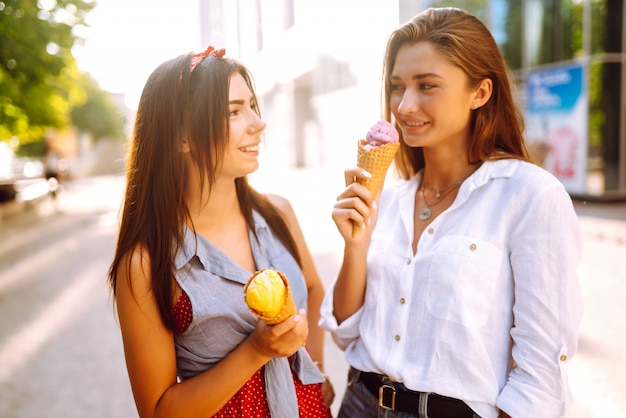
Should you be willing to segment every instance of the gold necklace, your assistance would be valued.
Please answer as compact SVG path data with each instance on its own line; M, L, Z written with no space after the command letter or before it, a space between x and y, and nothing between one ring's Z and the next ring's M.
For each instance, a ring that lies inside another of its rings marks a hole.
M425 192L425 187L420 187L421 192L424 202L427 205L422 209L421 209L418 215L419 219L423 221L429 220L432 215L432 211L431 208L439 203L453 191L462 184L463 181L461 181L445 187L447 188L450 187L450 190L440 199L438 195L436 196L439 200L431 205L426 199Z
M460 185L465 180L460 180L460 181L453 183L441 188L439 188L423 183L424 188L427 188L432 190L435 191L435 197L438 199L442 198L441 197L441 193L449 189Z

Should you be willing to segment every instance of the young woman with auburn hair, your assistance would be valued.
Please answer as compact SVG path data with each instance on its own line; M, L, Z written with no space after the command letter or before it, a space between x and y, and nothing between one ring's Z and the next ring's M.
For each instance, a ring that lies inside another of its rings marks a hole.
M577 350L577 333L582 311L581 293L577 277L582 241L578 220L568 193L555 177L530 161L523 138L523 121L514 101L509 74L504 60L489 30L475 16L456 8L428 8L390 34L384 61L384 117L399 129L401 145L395 160L401 179L375 196L354 179L368 177L359 167L345 170L346 189L339 195L332 216L346 244L340 273L323 301L321 325L330 331L351 366L346 390L339 413L339 418L430 417L444 418L563 417L571 400L565 366ZM362 225L362 232L352 236L353 224Z

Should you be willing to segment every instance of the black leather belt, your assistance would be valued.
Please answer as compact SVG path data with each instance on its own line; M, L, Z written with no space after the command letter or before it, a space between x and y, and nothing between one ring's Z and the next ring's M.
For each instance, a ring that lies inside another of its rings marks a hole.
M432 393L418 392L409 390L401 383L393 382L381 375L375 373L365 372L360 372L358 380L363 383L372 394L378 398L379 407L385 409L411 413L436 418L473 418L476 416L471 408L461 400Z

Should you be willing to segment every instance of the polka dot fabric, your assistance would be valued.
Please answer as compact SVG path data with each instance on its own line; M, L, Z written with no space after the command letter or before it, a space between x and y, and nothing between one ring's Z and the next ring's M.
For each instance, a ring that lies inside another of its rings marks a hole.
M176 323L178 328L180 332L184 332L188 328L192 321L192 307L191 302L186 292L183 291L180 296L178 300L174 309L174 314Z
M213 418L226 418L237 417L262 418L271 417L269 409L265 396L265 387L262 372L260 368L249 380L226 404Z
M265 384L263 376L263 369L259 369L244 385L224 406L213 418L231 418L235 417L248 418L271 418L271 416L265 395ZM303 385L294 374L294 381L300 414L300 418L331 418L330 411L325 407L320 384ZM190 300L186 293L183 291L175 307L175 318L180 332L186 331L192 320L192 308Z

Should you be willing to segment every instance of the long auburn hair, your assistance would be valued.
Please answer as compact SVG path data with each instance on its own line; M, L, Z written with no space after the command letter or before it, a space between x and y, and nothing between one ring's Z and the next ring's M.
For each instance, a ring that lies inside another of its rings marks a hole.
M383 66L383 114L387 120L392 121L392 114L389 105L391 90L391 77L399 48L407 44L411 45L420 42L429 42L454 65L461 69L467 75L470 88L477 88L482 80L488 78L492 80L493 90L491 98L481 107L472 112L470 123L471 139L467 159L472 164L489 160L512 158L531 161L523 137L524 124L522 115L514 101L512 93L512 79L504 59L492 35L480 20L462 9L447 7L445 8L429 8L420 13L392 33L388 41ZM402 133L400 129L401 146L395 158L396 167L401 177L408 179L424 167L423 149L419 147L409 147L402 139Z
M180 147L184 138L188 141L194 161L198 168L203 185L207 181L209 192L216 179L227 145L229 134L229 86L232 73L239 73L244 78L256 102L252 76L245 66L235 60L209 55L190 71L192 52L165 62L156 68L147 81L141 96L130 146L126 177L127 182L115 255L108 272L109 283L114 296L120 268L130 272L130 254L142 248L149 257L151 286L164 325L173 332L177 332L173 313L174 283L174 258L183 241L185 224L189 213L184 197L186 169ZM266 220L270 228L299 264L301 263L294 240L281 214L267 199L252 188L244 176L235 180L239 203L249 229L254 232L253 211L258 211Z

